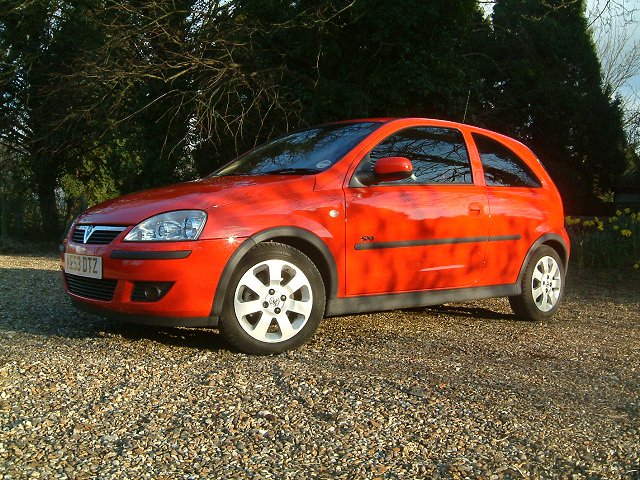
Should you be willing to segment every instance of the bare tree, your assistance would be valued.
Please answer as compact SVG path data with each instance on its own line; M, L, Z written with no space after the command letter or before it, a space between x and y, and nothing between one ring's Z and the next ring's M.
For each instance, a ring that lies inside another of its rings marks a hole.
M620 98L624 112L624 123L630 144L638 151L640 146L640 0L592 0L589 4L588 15L601 62L604 83L610 88L611 92Z
M181 146L192 144L199 140L224 136L239 139L249 130L258 139L270 136L272 129L285 129L298 121L301 107L298 99L287 91L285 84L290 83L286 45L274 45L273 38L295 38L293 32L308 29L317 29L353 4L345 1L343 7L336 7L334 2L319 2L306 10L293 1L292 11L282 16L280 21L268 22L258 15L252 15L251 7L259 2L236 0L191 0L175 1L153 0L140 4L127 0L113 0L96 21L101 24L109 39L97 54L85 59L84 65L67 79L72 82L82 83L93 82L104 93L75 114L89 116L100 111L118 124L140 115L147 115L157 104L162 106L162 118L169 119L167 133L176 126L172 119L188 125ZM131 102L138 88L146 93L143 100ZM177 147L165 138L165 148ZM311 82L312 78L301 78L297 81ZM274 62L274 51L278 56Z

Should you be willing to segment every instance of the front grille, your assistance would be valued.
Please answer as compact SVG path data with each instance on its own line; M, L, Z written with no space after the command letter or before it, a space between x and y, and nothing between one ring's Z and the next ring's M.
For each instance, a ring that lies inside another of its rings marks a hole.
M96 300L111 301L113 297L117 283L117 280L107 279L97 279L84 277L65 273L66 280L69 291L74 294L83 297Z
M72 237L72 241L75 243L88 244L108 244L116 238L120 233L127 228L123 226L102 226L80 225L75 227Z

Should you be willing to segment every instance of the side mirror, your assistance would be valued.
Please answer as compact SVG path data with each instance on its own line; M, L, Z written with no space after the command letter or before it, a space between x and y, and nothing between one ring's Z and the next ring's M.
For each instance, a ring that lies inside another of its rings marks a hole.
M373 169L378 181L384 182L401 180L410 177L413 173L413 167L411 161L405 157L384 157L377 160L374 165Z

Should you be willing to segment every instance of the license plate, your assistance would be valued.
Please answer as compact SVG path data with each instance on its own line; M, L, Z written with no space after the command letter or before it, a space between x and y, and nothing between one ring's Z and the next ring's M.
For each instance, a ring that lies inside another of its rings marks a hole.
M70 274L98 279L102 279L102 258L97 256L79 255L75 254L65 253L64 260L64 264L65 272Z

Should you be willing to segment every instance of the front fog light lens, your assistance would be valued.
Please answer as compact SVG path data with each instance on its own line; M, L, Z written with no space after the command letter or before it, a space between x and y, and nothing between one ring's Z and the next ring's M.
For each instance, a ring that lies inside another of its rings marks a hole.
M133 228L125 238L125 241L169 241L196 240L200 235L206 222L207 216L204 211L196 210L181 210L157 215L142 222Z

